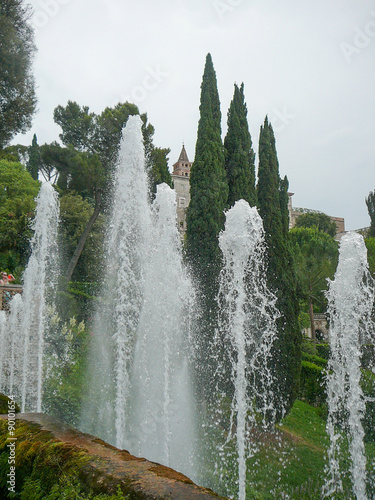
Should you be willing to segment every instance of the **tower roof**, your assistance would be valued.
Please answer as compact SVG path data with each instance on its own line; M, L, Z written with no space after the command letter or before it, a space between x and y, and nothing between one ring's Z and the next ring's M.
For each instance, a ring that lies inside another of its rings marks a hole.
M184 144L183 144L181 152L179 157L178 162L188 162L189 164L189 161L185 148Z

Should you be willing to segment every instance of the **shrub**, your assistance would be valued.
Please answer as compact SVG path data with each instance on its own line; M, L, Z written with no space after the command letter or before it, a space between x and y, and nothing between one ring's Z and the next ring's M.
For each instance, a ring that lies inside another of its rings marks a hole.
M324 360L328 360L330 355L330 348L328 343L317 343L316 346L317 355L320 357L326 359Z
M309 361L303 359L301 365L300 399L304 400L314 406L319 406L325 402L326 396L324 380L325 369L323 367Z

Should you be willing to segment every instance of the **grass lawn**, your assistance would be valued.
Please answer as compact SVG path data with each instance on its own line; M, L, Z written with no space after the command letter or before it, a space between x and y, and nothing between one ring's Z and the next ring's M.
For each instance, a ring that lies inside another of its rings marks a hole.
M302 500L306 499L312 500L321 498L321 490L325 480L326 451L329 445L329 439L325 430L325 421L321 414L321 410L297 400L290 413L278 427L277 436L262 435L259 440L264 444L254 458L248 461L248 476L247 499L270 499L285 498ZM369 474L369 478L375 481L375 443L371 443L366 446ZM368 498L375 498L374 484ZM341 498L353 498L349 492ZM349 476L343 480L350 487ZM347 464L348 470L350 463L348 459ZM335 500L339 498L335 495Z

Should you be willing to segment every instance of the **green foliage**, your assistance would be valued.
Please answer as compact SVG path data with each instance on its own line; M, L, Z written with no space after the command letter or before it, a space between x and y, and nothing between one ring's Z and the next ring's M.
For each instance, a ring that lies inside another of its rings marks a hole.
M168 168L168 155L170 152L169 148L164 149L154 147L150 154L150 168L149 172L150 184L150 190L152 194L156 194L157 185L162 183L166 183L167 185L172 186L172 178Z
M26 167L31 176L34 180L38 180L38 176L39 170L41 163L41 158L39 146L38 146L36 134L35 133L32 140L32 144L29 148L28 155L29 156Z
M100 494L96 495L92 493L86 493L82 491L81 485L77 479L73 479L68 476L62 476L57 484L54 484L49 492L46 492L43 488L40 480L38 479L34 480L27 478L23 486L20 497L21 500L131 500L129 495L124 496L119 485L115 495Z
M306 362L312 363L320 367L325 368L326 368L327 364L327 360L326 359L314 354L310 354L302 351L302 356L301 356L303 361L308 361Z
M375 276L375 237L369 237L365 239L365 242L367 250L367 258L369 266L369 269L373 277Z
M77 427L79 423L80 414L82 403L83 383L89 333L83 321L78 323L74 317L65 322L60 317L54 308L49 313L49 329L46 335L46 346L44 367L45 371L45 386L43 398L43 408L45 412L56 417L65 422Z
M364 396L367 397L365 419L364 417L363 425L365 432L365 438L367 442L371 442L375 443L375 373L371 370L362 370L361 387L363 391Z
M252 146L252 142L248 126L247 117L247 109L244 94L244 85L242 84L240 88L235 83L234 90L234 95L228 111L228 125L227 134L224 141L225 155L225 168L227 173L229 193L228 196L228 206L232 207L237 200L244 199L252 206L256 204L254 152Z
M220 105L217 88L216 76L210 54L207 54L201 89L200 113L194 162L191 169L190 180L190 190L191 200L187 210L187 226L186 245L187 257L196 281L201 309L201 316L199 324L199 329L196 333L196 339L200 346L197 352L196 376L200 387L205 393L203 400L212 397L213 389L211 385L215 368L213 359L208 363L210 347L214 334L214 325L216 318L216 304L215 300L218 290L218 281L222 258L218 240L218 236L224 225L224 210L228 197L228 189L227 178L224 166L224 151L221 138Z
M288 217L285 195L287 188L287 179L281 180L279 174L279 167L273 130L266 117L264 124L261 128L259 142L259 159L257 191L259 212L262 218L266 235L267 251L267 275L268 285L278 298L277 305L282 316L277 320L278 330L278 338L274 346L273 359L275 376L277 381L277 394L280 399L278 406L280 411L285 402L287 412L290 409L298 392L300 365L300 347L302 339L299 321L299 304L297 298L295 272L286 221Z
M375 237L375 191L371 192L370 192L368 196L365 200L367 206L368 212L370 219L370 228L368 236L371 237Z
M330 347L328 343L317 343L316 346L316 348L318 356L327 360L329 359L330 353Z
M0 260L2 267L17 274L16 266L20 266L25 265L28 257L29 247L29 241L32 235L31 224L34 216L35 206L35 199L39 190L39 183L32 179L30 175L20 163L0 160Z
M337 230L335 222L327 215L323 213L319 212L308 212L300 215L296 220L295 227L300 228L315 228L333 237L336 235Z
M298 289L301 298L305 300L308 305L319 304L322 312L326 311L326 302L324 292L327 288L327 278L332 278L336 269L338 258L338 244L331 236L315 227L296 227L290 230L290 236L296 267L296 274L298 281Z
M65 108L60 105L55 108L54 113L54 121L62 128L62 132L59 136L63 144L67 146L71 146L79 151L89 151L93 152L92 146L92 142L95 132L95 114L89 112L89 107L85 106L81 107L75 102L69 100Z
M65 261L70 259L88 222L94 211L94 208L88 199L84 199L79 195L72 192L66 192L60 199L60 213L61 221L60 228L64 250ZM91 230L73 275L73 280L96 283L101 280L101 258L103 254L104 228L104 216L99 215Z
M299 398L314 406L320 406L324 402L326 398L324 382L324 367L318 364L305 360L306 356L304 354L301 364L301 368L300 389ZM313 359L317 357L310 357Z
M11 399L7 396L3 394L0 393L0 414L8 414L9 408L9 403L11 406L15 406L15 410L14 408L15 413L19 413L20 412L20 408L17 403L13 403Z
M0 4L0 149L4 148L17 133L25 132L31 127L31 120L36 108L35 86L32 71L32 62L35 49L33 38L33 30L28 21L31 15L30 7L21 0L2 0Z
M198 128L195 158L191 171L190 182L190 188L191 200L187 212L187 248L189 256L198 276L207 277L218 272L220 257L220 251L218 245L218 235L224 224L224 216L223 211L226 205L228 194L228 188L224 166L224 153L221 139L220 110L220 104L217 89L216 77L210 54L208 53L201 88L200 118Z

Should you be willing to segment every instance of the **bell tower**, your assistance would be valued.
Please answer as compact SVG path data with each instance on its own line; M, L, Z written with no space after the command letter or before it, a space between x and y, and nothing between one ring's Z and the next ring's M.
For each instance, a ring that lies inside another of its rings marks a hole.
M190 172L192 164L189 160L187 154L184 144L183 143L182 149L177 162L173 166L173 172L172 177L177 200L177 218L179 231L183 234L186 230L186 211L190 201Z

